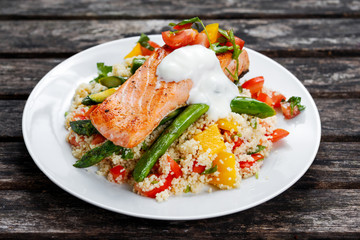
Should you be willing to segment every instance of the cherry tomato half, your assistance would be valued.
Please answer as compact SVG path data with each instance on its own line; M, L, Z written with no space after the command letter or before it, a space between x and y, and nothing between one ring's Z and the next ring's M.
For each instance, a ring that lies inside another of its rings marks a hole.
M174 49L182 47L188 45L192 42L193 42L196 37L196 36L198 33L193 29L187 29L174 33L170 31L162 32L162 37L165 43L169 46Z

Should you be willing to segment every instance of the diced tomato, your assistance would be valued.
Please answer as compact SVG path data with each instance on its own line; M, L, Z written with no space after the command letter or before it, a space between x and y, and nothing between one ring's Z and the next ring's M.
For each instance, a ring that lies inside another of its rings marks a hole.
M245 41L240 38L239 38L235 36L235 44L238 45L239 45L240 49L242 49L245 43ZM233 45L229 40L227 43L226 41L226 46L233 46Z
M73 120L85 120L89 119L89 118L85 116L85 111L83 107L82 109L81 109L73 116Z
M251 162L253 161L241 161L240 164L240 168L250 168L255 162L256 161Z
M257 154L253 154L251 155L255 162L256 161L257 161L264 158L264 156L260 154L256 153Z
M205 171L206 167L207 166L199 165L197 161L194 161L193 170L193 172L201 174L201 173Z
M95 108L99 105L92 105L87 112L86 111L84 115L88 120L90 117L90 115L93 110L95 110Z
M154 50L152 51L146 48L141 46L141 51L143 56L147 56L152 54L154 51ZM155 49L161 47L158 44L152 41L148 41L149 45L153 47Z
M192 45L198 45L196 44L202 45L207 48L210 46L209 40L208 39L205 33L198 33L200 34L196 34L198 35L196 36L194 41L189 44Z
M289 102L285 102L285 101L280 103L283 114L286 119L291 119L300 114L300 112L297 106L294 106L292 113L291 114L291 110L290 103Z
M120 183L124 181L127 175L126 169L122 166L120 165L118 165L110 169L109 175L110 174L111 174L113 179L116 183Z
M74 146L76 147L81 145L76 141L76 137L75 136L71 136L69 139L69 143Z
M92 145L96 145L105 141L107 139L100 134L96 134L95 136L94 134L93 140L91 142Z
M238 147L242 145L243 144L243 140L239 138L238 139L238 140L233 143L235 143L233 149L233 150Z
M264 82L264 78L261 76L250 79L242 84L242 88L244 88L249 89L252 95L256 94L257 93L263 88Z
M167 158L167 159L170 164L171 172L172 170L173 174L171 173L169 174L176 178L180 177L181 175L182 177L182 172L181 168L178 163L173 160L169 155Z
M285 96L277 92L273 92L271 98L273 103L273 107L278 107L282 106L280 104L282 100L286 100Z
M169 46L174 49L182 47L187 45L194 41L195 38L198 33L193 29L186 29L175 33L168 31L162 32L162 37L165 43Z
M171 183L174 177L172 175L168 175L163 185L153 189L149 191L144 191L140 188L139 188L137 184L135 184L135 190L139 192L142 195L151 198L155 198L157 194L171 187Z
M273 106L273 102L271 98L272 97L270 97L266 94L262 92L258 92L257 98L256 99L269 105L269 106Z
M188 24L180 25L175 25L173 28L176 30L188 29L191 28L193 23L186 23Z
M289 132L283 129L279 129L281 128L274 130L271 136L272 136L272 137L271 141L274 142L276 142L285 137L289 135Z

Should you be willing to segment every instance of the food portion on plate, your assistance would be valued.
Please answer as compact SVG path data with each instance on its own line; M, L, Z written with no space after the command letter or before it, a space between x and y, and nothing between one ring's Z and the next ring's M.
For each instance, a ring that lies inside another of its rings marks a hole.
M134 48L126 55L123 63L107 66L103 63L97 63L98 76L88 83L83 83L77 88L70 108L66 115L65 126L69 132L66 138L71 146L73 156L78 159L73 167L84 168L97 165L99 174L107 177L109 181L119 184L130 184L135 192L162 202L172 195L200 192L206 186L213 186L219 189L231 189L239 187L242 179L253 176L257 178L264 160L270 153L273 143L287 136L290 132L276 127L276 112L274 108L281 108L286 119L293 118L303 110L300 97L291 97L287 100L282 94L264 87L264 78L260 76L247 80L243 79L249 68L249 59L242 39L235 36L232 30L222 30L216 22L205 26L198 17L170 25L174 30L161 33L165 43L162 47L151 41L145 34L141 35Z

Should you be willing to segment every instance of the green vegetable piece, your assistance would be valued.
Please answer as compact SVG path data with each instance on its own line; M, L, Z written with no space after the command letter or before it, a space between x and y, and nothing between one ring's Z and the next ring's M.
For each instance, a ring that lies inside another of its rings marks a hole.
M267 148L266 147L261 145L257 145L256 149L255 150L255 151L247 153L249 155L255 154L258 153L263 150Z
M189 185L187 185L186 190L185 188L184 193L187 193L191 191L191 186Z
M104 77L107 77L108 73L112 72L112 66L107 66L103 63L97 63L98 75L99 73L98 77L97 77L93 80L97 82L100 81L98 80Z
M150 40L148 36L143 33L142 33L139 40L138 41L139 44L143 47L151 51L155 50L153 49L155 48L151 46L148 41Z
M149 150L145 152L138 162L134 169L133 174L134 179L138 182L142 181L149 173L151 169L159 158L163 155L173 142L193 123L209 109L209 106L205 104L194 104L188 106L181 114L177 116L173 122L169 125L159 137L152 145Z
M106 141L105 143L89 151L83 155L81 159L76 162L73 166L79 168L84 168L89 167L98 163L101 161L105 158L124 149L123 147L115 145L110 141Z
M132 149L125 148L124 150L123 148L122 154L122 158L126 160L131 159L135 158L134 157L134 151L133 153Z
M96 133L98 133L97 129L95 128L91 122L91 120L80 120L76 121L71 121L70 124L71 127L74 132L78 134L83 135L90 136Z
M247 115L258 117L263 119L264 118L270 117L275 115L276 113L274 109L270 106L265 103L262 102L255 99L250 98L246 97L235 97L231 102L230 106L232 111L241 114L249 114Z
M184 108L179 108L175 110L170 113L164 118L163 118L159 124L159 125L163 125L164 124L168 121L174 118L182 112Z
M89 95L85 98L82 100L82 104L87 105L95 105L102 102L108 97L116 92L117 91L113 88L111 88L104 91L97 93Z
M149 146L144 142L143 141L141 148L142 150L147 151L149 148Z
M107 76L109 77L104 77L100 79L99 78L99 83L109 88L114 88L119 86L123 84L128 78L124 77L114 76Z
M133 74L134 74L138 68L139 68L143 65L146 60L145 58L134 58L132 64L131 70L130 70L132 75Z
M215 173L217 170L217 165L216 165L212 167L203 171L201 174L202 175Z

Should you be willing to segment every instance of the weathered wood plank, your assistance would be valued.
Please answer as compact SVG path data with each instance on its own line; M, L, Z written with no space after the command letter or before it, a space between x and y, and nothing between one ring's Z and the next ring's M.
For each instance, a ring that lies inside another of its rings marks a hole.
M359 16L360 4L356 1L349 0L335 1L329 0L321 1L307 0L293 1L289 0L275 1L263 1L259 0L249 1L242 1L208 0L205 5L204 2L196 2L187 0L183 1L145 1L141 0L129 1L113 1L100 2L93 0L87 0L75 1L67 0L61 1L43 0L40 4L36 4L32 1L10 0L2 0L0 3L0 17L5 18L91 18L131 18L135 19L144 18L187 18L195 16L199 16L209 18L220 18L285 17L290 16L294 17L331 16Z
M360 155L360 142L351 142L347 143L335 142L322 142L320 146L319 151L312 165L308 171L294 187L297 189L360 189L360 163L358 159ZM39 170L27 152L25 145L21 142L0 142L0 190L8 189L9 190L31 189L35 190L44 189L52 189L54 184Z
M0 215L0 232L6 236L19 233L48 234L77 234L81 233L98 234L118 233L122 237L136 237L136 239L146 239L150 236L155 237L163 237L176 236L206 239L211 238L236 238L244 232L265 239L269 236L277 236L293 234L303 236L316 233L325 233L330 237L332 233L339 236L340 232L345 236L359 236L360 230L360 190L304 190L290 189L276 198L254 208L239 213L213 219L190 221L156 221L129 217L98 208L73 197L65 192L57 191L0 191L0 204L2 208Z
M164 30L171 20L157 20L135 21L123 20L119 21L109 20L94 21L2 21L0 28L0 56L10 57L15 56L47 56L59 54L64 57L98 44L113 40L130 36L136 36L143 32L150 34L159 33ZM267 54L271 56L304 56L347 55L356 56L360 54L359 40L360 32L360 19L295 19L277 20L215 20L209 22L219 22L223 28L233 28L237 36L243 38L246 42L246 46ZM327 29L337 29L331 32Z
M312 95L314 97L327 97L335 98L343 97L347 98L351 97L353 98L360 97L360 58L327 58L323 59L315 58L275 58L275 60L281 64L299 78ZM19 98L23 99L27 97L33 88L44 75L64 59L0 59L0 93L0 98ZM94 72L96 71L94 62ZM119 62L123 60L119 59Z
M360 111L360 99L315 99L320 114L322 126L322 134L323 140L330 141L359 141L360 131L360 115L358 114ZM25 104L25 100L0 100L0 119L2 119L2 124L0 124L0 138L4 139L7 137L18 138L22 138L21 124L23 108Z

